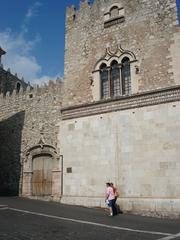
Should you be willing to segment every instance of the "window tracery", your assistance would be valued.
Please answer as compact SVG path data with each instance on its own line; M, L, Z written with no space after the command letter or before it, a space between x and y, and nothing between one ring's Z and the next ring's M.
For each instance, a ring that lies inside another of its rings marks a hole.
M136 69L138 65L137 60L133 52L126 50L122 49L118 44L116 48L112 48L108 47L106 50L105 54L95 65L92 74L93 83L92 86L93 95L96 100L113 98L121 96L128 96L133 93L137 91L137 82L140 76L136 73ZM133 77L133 82L131 81Z
M130 65L130 61L128 57L124 57L119 65L115 59L111 62L110 66L108 66L104 63L101 64L100 71L100 75L101 93L101 99L105 99L111 97L116 97L124 95L129 95L131 92L131 82Z

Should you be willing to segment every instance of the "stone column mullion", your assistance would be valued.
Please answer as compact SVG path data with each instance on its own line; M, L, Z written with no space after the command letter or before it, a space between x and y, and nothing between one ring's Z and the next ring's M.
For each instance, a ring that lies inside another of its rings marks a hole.
M108 75L109 89L109 96L111 99L111 68L109 68L108 71Z
M120 94L122 97L122 82L121 69L121 64L119 67L119 74L120 88Z

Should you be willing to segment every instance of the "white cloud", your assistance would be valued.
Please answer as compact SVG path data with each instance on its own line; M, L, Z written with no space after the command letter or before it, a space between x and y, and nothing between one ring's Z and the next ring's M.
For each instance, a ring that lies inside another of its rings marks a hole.
M12 73L17 73L19 78L24 78L26 82L30 82L31 84L36 83L41 84L39 83L46 82L50 79L54 79L58 76L57 75L53 76L43 76L42 72L42 68L40 64L38 62L35 56L32 55L31 52L41 40L39 36L35 36L34 40L30 40L26 39L25 34L28 30L27 25L32 17L36 15L38 9L41 4L37 2L30 8L29 8L22 25L22 30L19 34L14 32L10 29L8 29L2 32L0 32L0 46L7 52L5 56L4 55L2 61L5 69L10 68Z
M36 39L33 41L28 41L20 35L16 35L9 30L4 32L0 32L0 44L5 51L7 52L5 56L3 56L3 61L4 67L5 69L10 68L12 73L18 73L18 77L22 78L23 76L26 81L34 82L34 79L37 79L39 74L41 73L41 67L38 63L35 57L30 54L30 52L33 48L38 40Z
M25 17L26 20L30 19L31 17L37 15L39 7L42 5L41 3L37 1L38 2L36 2L29 8Z
M21 35L22 35L28 32L28 25L30 21L33 17L38 15L38 11L40 6L41 6L43 5L39 2L35 2L32 6L28 7L30 8L28 9L23 22L21 27L22 29Z
M49 77L51 76L43 76L39 78L35 79L34 78L34 83L41 85L43 83L48 83L50 80L55 81L58 77L59 79L60 74L58 74L54 76Z

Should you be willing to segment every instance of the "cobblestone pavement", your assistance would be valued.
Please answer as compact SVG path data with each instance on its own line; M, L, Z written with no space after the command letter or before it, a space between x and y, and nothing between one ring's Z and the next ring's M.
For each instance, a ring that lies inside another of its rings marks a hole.
M180 232L180 220L166 220L144 217L122 214L115 217L108 217L103 209L92 209L74 206L70 206L49 202L44 202L18 198L0 198L0 205L8 205L8 209L4 208L0 209L0 240L62 240L95 240L100 239L107 240L111 239L116 240L157 240L161 239L169 240L171 239L180 240L180 236L171 236Z

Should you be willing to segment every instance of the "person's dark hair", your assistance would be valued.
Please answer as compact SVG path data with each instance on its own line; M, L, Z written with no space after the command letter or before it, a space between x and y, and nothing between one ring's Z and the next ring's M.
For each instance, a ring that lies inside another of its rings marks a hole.
M105 184L108 186L110 186L110 183L108 182Z

